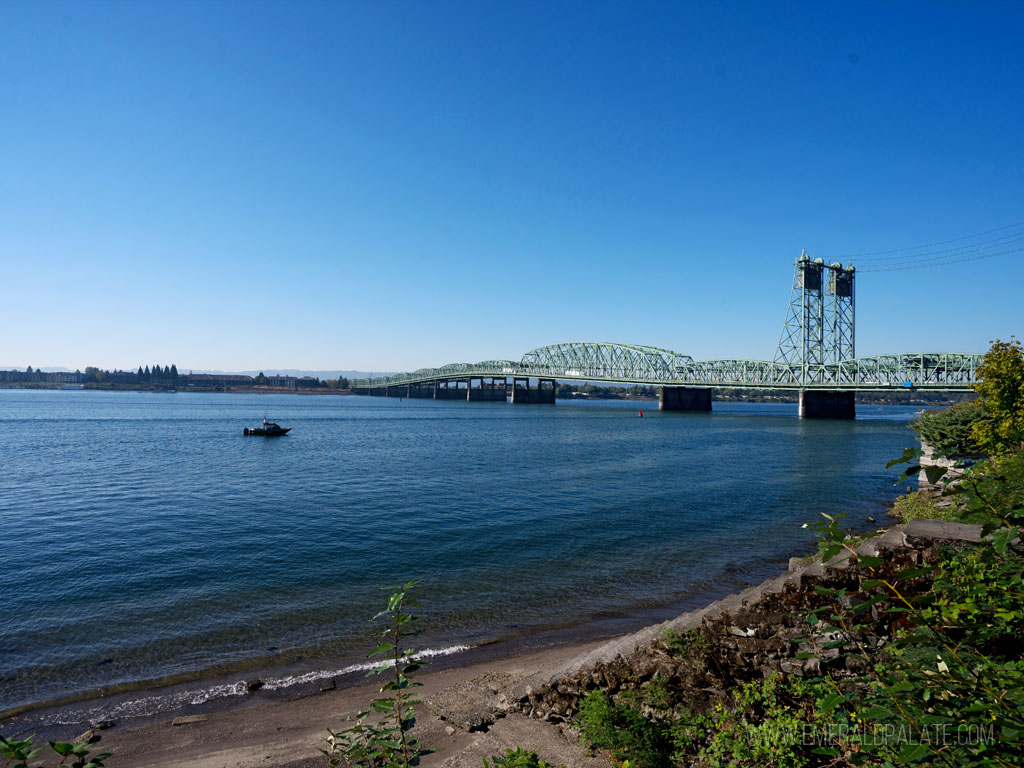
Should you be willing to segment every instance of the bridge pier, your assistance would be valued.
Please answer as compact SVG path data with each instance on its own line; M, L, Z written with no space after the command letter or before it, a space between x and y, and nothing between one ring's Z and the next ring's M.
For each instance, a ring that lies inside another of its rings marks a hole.
M801 390L799 394L799 405L798 412L800 418L835 419L855 419L855 393L851 391Z
M440 380L435 382L433 393L434 399L460 399L464 400L469 398L466 391L460 386L464 380Z
M423 398L432 399L434 396L434 390L431 383L419 383L408 385L407 394L406 396L410 398Z
M555 396L556 388L554 379L537 379L537 389L530 389L530 378L513 377L513 385L511 391L511 404L555 404Z
M466 396L467 401L499 401L503 402L507 400L507 396L504 385L504 381L502 381L502 386L498 386L496 380L492 377L471 377L468 381ZM479 381L479 387L473 387L473 381ZM486 379L489 383L485 384Z
M712 392L710 388L699 388L672 386L662 386L659 395L659 411L700 411L707 412L712 410Z

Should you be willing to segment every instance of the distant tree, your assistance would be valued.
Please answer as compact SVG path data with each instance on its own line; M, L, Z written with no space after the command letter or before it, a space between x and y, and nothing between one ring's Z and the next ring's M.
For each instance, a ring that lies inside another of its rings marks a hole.
M170 368L170 378L173 383L177 384L179 381L179 374L175 364L172 364Z
M140 365L137 372L137 375L140 382L144 380L144 376L145 376L143 369L144 368Z
M30 374L33 373L33 370L32 366L28 366L25 372Z
M144 379L147 383L151 378L151 372L149 367L148 364L145 368L143 376Z
M266 385L266 377L261 370L255 378L255 383L259 385Z
M346 377L341 377L339 380L339 389L348 389L350 385L350 380Z

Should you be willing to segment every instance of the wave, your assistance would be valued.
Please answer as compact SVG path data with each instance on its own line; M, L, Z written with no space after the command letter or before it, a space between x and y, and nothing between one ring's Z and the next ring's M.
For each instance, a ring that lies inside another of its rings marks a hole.
M118 720L156 716L190 705L200 705L215 699L246 695L249 684L243 679L238 682L144 697L82 709L74 708L60 711L45 720L49 725L70 725L87 721ZM364 672L380 666L393 666L393 659L377 662L363 662L336 669L315 670L302 674L262 680L262 689L277 690L359 672ZM469 650L474 646L454 645L436 649L426 649L415 654L413 658L417 660L454 654Z

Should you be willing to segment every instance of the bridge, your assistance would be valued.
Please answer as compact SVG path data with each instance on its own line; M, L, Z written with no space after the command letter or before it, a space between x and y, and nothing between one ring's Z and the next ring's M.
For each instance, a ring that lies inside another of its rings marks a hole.
M976 380L976 370L984 355L964 353L903 353L855 357L854 267L827 263L804 254L796 261L789 308L776 354L772 361L730 359L695 361L691 356L666 349L636 345L596 342L565 342L530 350L519 361L497 360L457 364L353 381L353 391L359 394L398 397L497 401L517 403L555 403L555 381L564 380L660 386L659 408L663 410L710 410L712 388L798 391L801 418L853 418L855 392L892 390L967 391Z

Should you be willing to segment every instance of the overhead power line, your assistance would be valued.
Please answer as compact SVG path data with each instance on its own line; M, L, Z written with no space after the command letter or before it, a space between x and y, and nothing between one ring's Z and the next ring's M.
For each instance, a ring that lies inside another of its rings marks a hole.
M1024 226L1024 221L1015 223L992 229L947 240L934 242L915 246L868 252L841 255L837 258L844 260L857 259L864 260L875 260L869 257L884 256L897 253L904 253L960 242L993 233Z
M1024 246L1000 251L981 251L974 254L964 254L957 258L949 258L937 261L928 260L920 262L871 265L863 268L858 268L857 272L873 272L896 271L934 267L981 260L1014 253L1024 252Z

